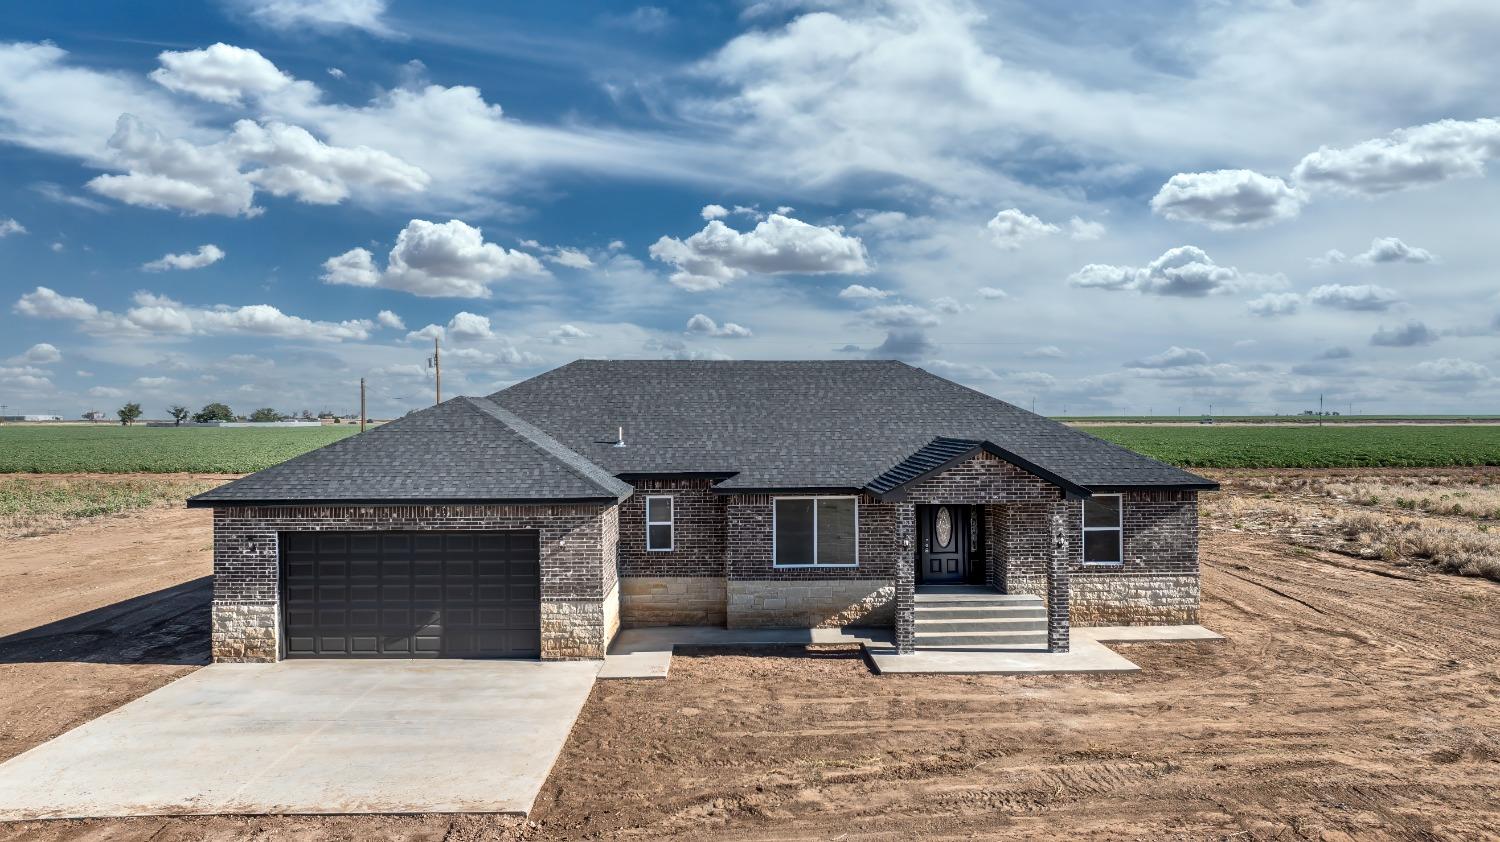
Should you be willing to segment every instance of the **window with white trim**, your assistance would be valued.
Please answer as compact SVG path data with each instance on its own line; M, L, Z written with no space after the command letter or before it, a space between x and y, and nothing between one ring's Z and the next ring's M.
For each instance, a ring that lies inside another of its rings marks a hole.
M1083 501L1083 564L1118 565L1123 564L1123 496L1118 494L1093 495Z
M673 496L647 496L646 501L646 547L648 551L657 552L671 551L673 547Z
M856 497L778 497L773 500L773 567L853 567L858 565L858 501Z

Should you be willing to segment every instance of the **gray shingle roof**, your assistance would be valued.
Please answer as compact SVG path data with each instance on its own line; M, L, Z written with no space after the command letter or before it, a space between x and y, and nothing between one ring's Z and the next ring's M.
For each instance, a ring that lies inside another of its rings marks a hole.
M327 502L511 502L547 500L620 500L631 494L631 487L523 419L483 398L459 397L350 437L191 498L189 506L265 503Z
M1065 480L1090 489L1149 486L1214 488L1213 482L905 364L892 361L615 361L579 360L490 395L492 402L530 421L570 449L614 475L685 473L729 475L721 489L863 489L940 438L987 442ZM617 427L624 426L625 447L613 447Z

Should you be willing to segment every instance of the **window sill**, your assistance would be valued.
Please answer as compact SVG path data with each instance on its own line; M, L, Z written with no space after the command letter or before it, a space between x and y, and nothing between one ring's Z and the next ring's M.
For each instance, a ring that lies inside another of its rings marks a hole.
M646 551L649 553L664 553L673 552L674 548L671 547L667 548L650 548L648 547Z
M1124 564L1123 561L1083 561L1080 566L1087 567L1114 568L1122 568Z
M837 565L829 564L773 564L773 569L855 569L859 567L858 563Z

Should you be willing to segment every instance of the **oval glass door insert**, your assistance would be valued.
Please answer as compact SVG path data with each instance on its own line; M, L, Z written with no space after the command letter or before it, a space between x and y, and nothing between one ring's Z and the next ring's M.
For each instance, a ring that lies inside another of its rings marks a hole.
M947 507L940 507L936 514L934 527L936 540L939 547L946 548L950 546L953 538L953 526L951 510Z

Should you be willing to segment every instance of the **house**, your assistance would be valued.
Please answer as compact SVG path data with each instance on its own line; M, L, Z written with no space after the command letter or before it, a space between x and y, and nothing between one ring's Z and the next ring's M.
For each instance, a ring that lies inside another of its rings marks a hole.
M908 365L892 361L725 362L579 360L485 397L458 397L198 495L188 505L214 508L213 657L221 661L270 661L285 657L481 657L600 658L621 626L718 625L733 627L893 627L897 650L1024 639L1066 652L1071 625L1190 624L1198 620L1197 493L1218 485Z

